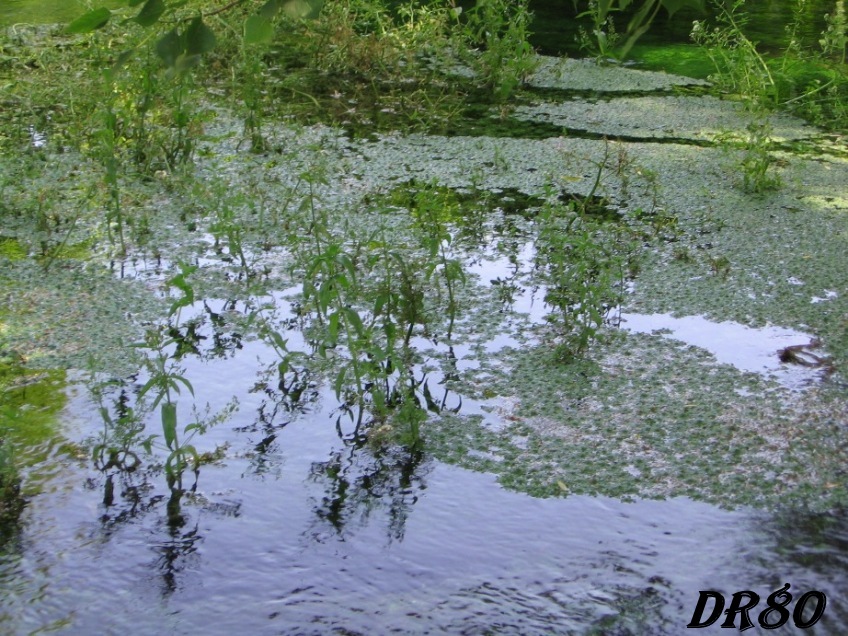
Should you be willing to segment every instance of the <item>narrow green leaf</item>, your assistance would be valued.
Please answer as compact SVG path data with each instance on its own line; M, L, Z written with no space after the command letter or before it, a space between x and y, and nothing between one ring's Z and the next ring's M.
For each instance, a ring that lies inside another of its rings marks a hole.
M71 34L84 33L90 32L103 27L107 24L111 16L110 10L104 7L101 7L85 14L70 23L66 28L66 32Z
M104 407L100 407L99 410L101 417L107 425L114 425L110 414L108 410Z
M282 382L286 373L290 370L290 364L288 360L284 358L278 365L278 371L281 381Z
M157 22L164 12L166 8L163 0L148 0L146 2L134 19L135 22L144 27L148 27L151 26Z
M244 44L256 44L267 43L271 41L273 37L273 26L269 20L261 15L253 15L246 20L244 26Z
M141 445L145 450L148 454L152 453L152 448L155 437L156 436L152 435L142 440Z
M149 379L137 394L137 398L140 399L154 386L157 384L158 379L155 377Z
M335 312L329 316L328 329L328 333L330 342L334 345L338 341L339 323L339 313Z
M379 295L378 295L375 301L373 312L374 317L380 316L384 307L389 301L389 293L384 293Z
M190 382L183 376L175 375L173 379L182 383L187 387L192 396L194 395L194 391L192 386Z
M216 44L216 38L213 31L203 22L201 17L196 17L190 24L186 32L186 51L189 56L202 55L209 52L215 48Z
M166 445L169 449L174 450L176 439L177 417L176 404L169 402L164 402L161 407L161 417L164 437Z
M364 331L364 326L358 313L350 307L344 307L340 310L343 311L347 320L353 327L358 336L362 336Z
M277 348L283 351L287 351L287 340L282 338L279 332L273 330L268 333L273 342L276 347Z
M337 375L334 384L334 388L336 399L340 399L342 388L344 384L345 378L347 371L347 367L342 367L342 368Z
M113 64L108 70L109 75L112 76L130 59L135 52L135 49L130 49L119 54L116 60Z

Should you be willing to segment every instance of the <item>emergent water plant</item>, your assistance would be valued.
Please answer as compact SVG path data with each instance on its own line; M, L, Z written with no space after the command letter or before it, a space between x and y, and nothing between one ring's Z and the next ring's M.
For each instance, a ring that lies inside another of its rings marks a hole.
M179 366L179 360L192 349L181 345L184 341L180 336L180 310L195 304L194 288L187 278L198 268L179 262L179 272L167 281L168 287L177 289L180 294L171 305L167 324L155 325L147 329L144 340L134 346L149 352L145 359L149 380L139 389L136 400L142 400L149 392L153 397L151 411L159 405L161 429L167 455L164 466L168 486L174 493L181 493L183 489L182 477L185 470L191 467L197 478L201 462L200 456L192 441L195 436L204 434L209 427L226 419L236 408L236 403L232 402L219 413L214 415L210 414L208 409L202 414L193 408L193 421L180 431L178 425L177 397L184 388L194 397L194 388ZM152 444L152 438L147 438L144 443L149 448Z
M730 4L716 3L714 24L696 20L690 37L703 48L714 64L716 71L711 80L722 90L733 93L756 109L782 107L793 111L819 125L834 129L843 129L848 119L848 110L845 106L848 93L848 69L845 64L848 25L842 0L837 0L833 12L823 16L826 27L817 42L811 45L802 36L804 22L809 20L810 6L806 0L797 0L792 22L786 26L786 44L781 50L765 52L748 34L749 15L744 11L744 0L738 0Z
M467 18L464 27L464 37L468 45L479 48L478 54L471 56L469 60L483 83L496 101L504 101L514 93L535 69L537 62L529 38L532 15L529 9L529 0L477 0L474 7L466 12Z

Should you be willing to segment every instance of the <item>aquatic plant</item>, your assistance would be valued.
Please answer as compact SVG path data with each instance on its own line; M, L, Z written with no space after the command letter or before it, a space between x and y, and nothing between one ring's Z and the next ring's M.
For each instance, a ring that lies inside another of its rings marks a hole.
M644 0L637 9L633 0L588 0L587 9L578 15L578 19L587 17L591 20L593 44L587 34L583 36L581 44L586 48L593 51L596 56L603 60L610 58L624 59L640 37L650 29L660 10L664 8L670 17L683 7L704 10L704 0ZM633 11L625 28L621 30L615 26L613 15L629 10Z
M529 9L529 0L477 0L474 6L467 12L463 30L464 47L478 47L476 55L465 56L477 73L478 78L497 101L506 101L536 68L537 62L533 49L528 40L532 15Z
M150 352L143 360L148 373L148 380L138 391L136 398L140 402L149 392L153 395L151 410L159 406L162 435L168 455L165 461L164 468L169 488L175 492L183 492L182 476L185 470L191 467L197 477L201 463L201 458L195 446L191 442L195 436L204 434L210 427L227 419L238 406L233 401L218 414L200 413L194 408L194 421L179 430L178 425L177 398L184 388L194 397L194 388L178 364L180 359L190 351L185 348L186 341L179 332L181 310L192 305L195 299L194 290L187 278L198 268L179 263L180 272L167 281L169 287L177 289L181 294L171 305L167 324L154 325L147 329L143 341L132 346ZM142 445L148 449L152 446L153 437L143 439ZM140 431L130 426L131 439L140 435ZM114 430L115 424L104 417L104 422ZM133 418L125 420L132 424Z
M778 163L771 151L772 140L771 135L772 129L766 118L766 113L761 113L757 119L748 125L744 133L735 133L727 132L717 136L717 141L725 151L739 153L739 159L735 162L742 176L741 186L746 192L759 193L777 189L781 186L781 180L779 175L774 173L773 167Z
M779 99L776 81L769 65L757 48L756 44L745 35L744 30L748 17L743 10L745 0L736 0L729 7L721 3L717 8L717 25L711 30L704 22L694 21L691 38L705 49L717 70L717 74L710 78L726 90L730 90L750 100L760 107L777 105Z
M759 108L772 109L779 107L793 111L819 125L834 129L844 128L848 119L848 110L845 105L848 94L848 71L845 64L847 34L844 3L838 0L833 13L824 16L826 27L818 41L819 50L803 46L799 34L808 13L806 0L797 0L792 22L786 26L787 43L782 50L765 53L746 34L749 17L744 10L744 0L738 0L730 5L716 2L716 17L713 26L703 21L694 21L691 38L706 51L716 70L710 78L720 89L736 94L755 110Z
M572 202L566 205L555 203L544 206L538 217L538 228L536 265L545 284L545 303L554 310L546 317L558 336L556 348L558 359L568 361L584 355L588 347L599 335L610 314L621 304L627 265L626 252L619 243L619 239L599 222L594 220L576 204Z

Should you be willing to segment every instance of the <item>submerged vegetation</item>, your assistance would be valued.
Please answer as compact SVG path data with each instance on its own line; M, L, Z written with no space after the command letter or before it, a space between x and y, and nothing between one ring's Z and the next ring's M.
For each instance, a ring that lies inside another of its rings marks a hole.
M532 469L517 460L504 480L537 493L606 492L663 496L682 492L707 497L693 471L660 457L663 443L680 457L692 458L691 448L664 439L654 407L636 408L634 417L653 421L650 431L575 432L567 450L540 435L554 418L567 430L572 425L552 386L534 407L528 393L508 435L463 429L462 396L480 400L509 394L501 373L463 372L462 349L484 350L516 316L520 299L537 294L543 317L521 326L527 347L544 346L545 371L590 401L584 378L616 391L597 366L596 345L610 355L628 355L614 327L644 266L676 268L677 275L721 286L739 266L705 235L722 235L723 216L671 207L659 174L624 145L597 136L595 147L555 151L544 169L519 167L529 151L456 136L416 155L414 133L455 134L472 118L509 126L517 105L530 111L545 90L528 86L540 64L529 42L532 8L528 1L480 0L464 11L454 2L385 3L378 0L232 2L131 0L114 9L95 8L63 28L10 27L0 43L4 83L0 198L2 275L27 292L7 310L23 315L64 296L39 289L43 278L70 281L96 304L124 277L131 292L110 306L71 305L63 318L91 331L97 322L123 323L121 363L106 360L114 341L72 346L67 359L51 357L58 346L46 332L25 352L26 322L0 332L0 355L77 367L89 354L99 358L88 384L104 426L88 450L104 481L104 504L114 500L114 482L158 457L172 496L169 511L174 518L189 487L183 477L226 451L200 452L196 440L236 411L236 400L214 410L194 407L194 385L182 366L188 358L228 358L253 340L275 354L257 388L270 400L257 425L270 445L286 414L306 411L324 385L335 395L335 426L344 443L417 466L427 445L449 458L466 444L449 435L478 437L523 460L530 452L513 441L525 436L544 457ZM714 88L742 95L758 114L748 128L707 139L738 158L741 190L765 196L782 183L766 108L791 107L816 123L837 128L845 124L845 17L838 3L816 58L794 42L781 56L768 56L744 35L741 3L718 11L714 29L698 22L693 35L717 66ZM629 473L612 460L606 487L577 475L565 486L550 465L585 460L592 445L627 434L642 436L646 449ZM610 16L630 3L593 3L588 7L599 57L625 56L667 1L641 4L615 48ZM453 152L486 158L453 175L428 168ZM0 429L0 488L15 491L14 458ZM717 461L731 463L762 440L746 428L741 450L723 450ZM668 399L694 429L702 424L681 401ZM379 143L398 152L391 167L375 156ZM507 264L495 279L476 267L482 261ZM777 491L767 482L745 502L766 499ZM723 424L702 439L705 445L735 430ZM502 363L526 376L524 353ZM498 184L524 169L533 183ZM672 486L639 486L654 471ZM738 483L721 472L719 490ZM119 276L102 280L104 262ZM640 374L639 366L621 362L627 373ZM412 140L402 155L400 134ZM843 497L842 485L827 496Z

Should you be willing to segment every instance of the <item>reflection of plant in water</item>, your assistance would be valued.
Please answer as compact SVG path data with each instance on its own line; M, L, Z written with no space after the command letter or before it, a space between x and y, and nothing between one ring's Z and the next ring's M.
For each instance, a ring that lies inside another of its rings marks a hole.
M405 525L413 506L418 501L418 492L426 488L425 478L431 469L431 464L420 451L401 448L394 446L374 450L359 443L335 452L329 460L312 464L311 477L314 481L325 484L325 494L315 507L315 513L320 521L329 525L335 534L344 537L351 531L350 522L357 521L363 526L375 511L384 511L387 518L387 533L389 541L404 539Z
M117 381L98 382L92 373L89 382L89 391L97 403L103 426L92 448L91 455L96 468L107 475L107 490L104 496L104 503L109 506L113 497L112 488L112 471L120 473L132 473L142 464L138 453L142 449L150 455L155 436L151 435L145 436L144 418L150 413L150 407L145 401L138 401L134 407L127 389L124 383ZM112 408L106 405L107 394L116 389L120 392L112 399Z
M0 551L16 530L19 516L25 504L20 491L20 477L13 453L10 446L0 433Z
M203 538L198 532L199 523L196 519L193 526L188 526L188 516L182 512L180 501L180 495L174 492L167 502L167 525L168 540L160 541L156 546L156 550L159 554L157 565L163 580L163 593L167 595L177 590L177 576L187 567L186 560L196 554L197 550L196 544Z

